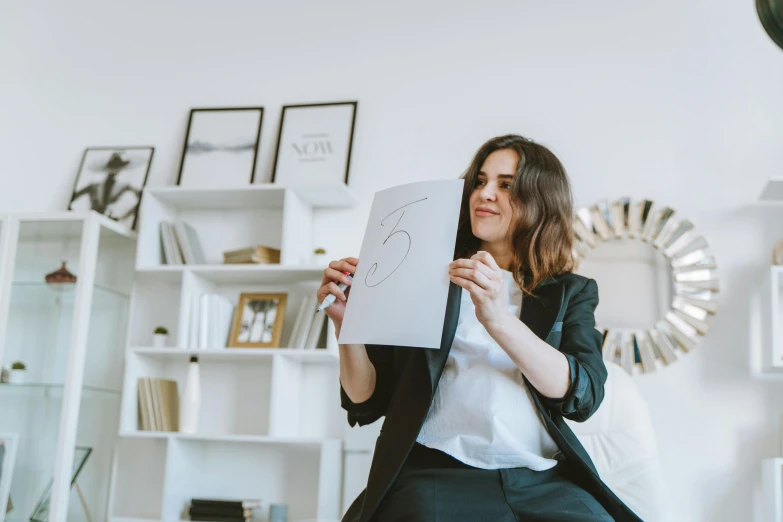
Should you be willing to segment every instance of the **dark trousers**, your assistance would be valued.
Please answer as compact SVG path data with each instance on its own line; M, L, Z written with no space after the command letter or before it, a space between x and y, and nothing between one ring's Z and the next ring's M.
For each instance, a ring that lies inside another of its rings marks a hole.
M550 470L534 471L527 468L512 468L496 470L486 470L467 465L445 453L416 443L398 476L373 517L373 522L522 522L535 521L578 522L609 521L614 520L593 496L571 479L567 464L563 460Z

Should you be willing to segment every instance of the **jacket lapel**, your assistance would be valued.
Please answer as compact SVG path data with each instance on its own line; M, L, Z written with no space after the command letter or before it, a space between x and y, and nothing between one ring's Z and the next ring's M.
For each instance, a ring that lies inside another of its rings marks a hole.
M540 284L534 293L533 297L524 295L519 318L541 339L545 340L556 320L562 306L564 295L562 283L554 278L548 278ZM462 287L450 282L440 349L420 349L425 359L430 379L430 399L433 394L448 357L455 334L459 318Z

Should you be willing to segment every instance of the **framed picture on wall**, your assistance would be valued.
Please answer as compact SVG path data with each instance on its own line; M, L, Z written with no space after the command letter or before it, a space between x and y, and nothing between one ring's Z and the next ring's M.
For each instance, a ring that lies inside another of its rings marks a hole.
M18 433L0 433L0 520L5 520L5 515L11 504L9 500L10 487L14 468L18 444Z
M241 293L238 306L237 306L230 336L229 347L246 348L265 347L274 348L280 347L287 299L287 293Z
M131 229L135 229L142 190L146 183L154 152L154 147L100 147L98 148L85 148L68 208L76 211L93 210L126 225Z
M177 185L193 188L216 188L241 186L253 183L263 117L264 107L251 107L247 108L211 108L191 109L178 178Z
M355 121L358 101L346 102L283 106L272 178L272 182L287 186L316 185L314 186L348 182Z

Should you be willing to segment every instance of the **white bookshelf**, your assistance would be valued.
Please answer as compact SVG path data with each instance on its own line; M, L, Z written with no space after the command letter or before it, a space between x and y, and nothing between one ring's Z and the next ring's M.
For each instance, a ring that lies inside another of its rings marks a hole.
M356 200L346 186L287 189L276 185L254 185L240 189L207 190L172 187L146 189L141 204L134 287L132 291L118 432L119 441L112 469L109 520L120 522L156 520L169 521L188 519L183 509L192 497L241 497L262 499L256 520L266 520L270 503L287 503L290 520L339 520L345 508L342 501L343 448L347 424L339 395L339 362L333 324L327 320L327 344L310 351L287 348L301 299L318 289L325 266L312 265L312 221L319 208L350 208ZM203 351L189 345L190 303L204 293L217 293L237 304L241 292L284 292L288 294L281 348L227 348L215 345ZM199 425L196 434L139 431L137 409L137 378L144 377L175 379L182 392L190 355L199 356L202 401ZM196 230L207 265L161 265L160 221L182 219ZM258 244L281 249L280 265L222 265L222 252ZM169 347L150 348L151 332L160 323L169 329Z

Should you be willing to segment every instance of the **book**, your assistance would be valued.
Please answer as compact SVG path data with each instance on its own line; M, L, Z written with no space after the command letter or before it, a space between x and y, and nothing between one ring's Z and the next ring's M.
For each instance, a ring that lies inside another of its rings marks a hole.
M178 431L179 401L177 382L169 379L145 378L138 378L139 409L140 429L144 431Z
M295 349L301 348L301 344L306 320L310 319L310 312L314 309L316 297L308 295L303 298L297 313L288 344L289 347Z
M206 263L198 236L195 230L188 224L181 220L177 219L174 223L172 228L184 262L186 264L204 264Z
M325 324L326 314L323 312L314 312L312 319L312 323L306 340L303 348L307 350L315 349L321 336L322 330Z
M240 505L234 506L194 505L191 504L188 510L188 514L191 516L212 517L216 520L220 520L223 518L250 518L253 514L253 508L245 508Z
M244 509L252 509L261 507L261 499L241 499L219 498L201 498L197 497L191 499L191 506L195 507L196 506L231 507L236 507L238 506Z
M206 350L224 348L228 345L230 330L235 306L229 299L222 295L205 293L191 298L191 304L188 316L188 336L187 345L195 349Z
M225 264L240 263L278 264L280 261L280 250L262 245L235 250L227 251L223 253Z
M164 264L182 264L182 261L179 250L174 238L170 223L166 221L161 221L159 225L159 229L162 255L161 259Z
M146 387L145 378L137 378L137 389L139 413L139 428L144 431L149 431L153 429L150 420L150 406L147 394Z

